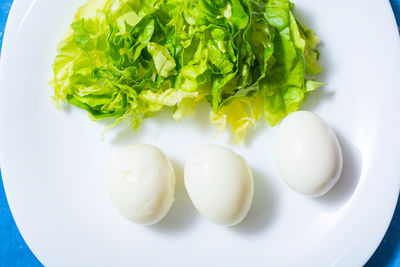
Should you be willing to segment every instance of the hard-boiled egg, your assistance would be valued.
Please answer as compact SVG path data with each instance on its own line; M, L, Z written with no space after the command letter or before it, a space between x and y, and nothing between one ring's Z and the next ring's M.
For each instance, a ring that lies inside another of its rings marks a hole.
M207 145L194 152L188 159L185 166L184 175L184 180L186 188L192 202L200 213L214 223L228 226L237 224L245 218L250 208L253 198L253 176L244 158L235 153L230 149L217 145Z
M300 193L309 196L321 196L328 192L336 183L341 176L343 162L341 149L336 136L332 129L319 117L312 112L302 111L298 111L287 116L280 124L276 141L276 156L278 167L282 177L291 188Z
M112 158L110 171L108 179L108 187L111 198L117 208L123 216L132 221L139 224L154 224L161 220L168 212L174 200L175 174L172 166L169 160L160 149L150 145L136 144L124 148L118 151Z

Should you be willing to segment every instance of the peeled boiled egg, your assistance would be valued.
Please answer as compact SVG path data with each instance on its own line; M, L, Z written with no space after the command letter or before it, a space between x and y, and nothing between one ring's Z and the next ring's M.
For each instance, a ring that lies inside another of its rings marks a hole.
M200 213L214 223L228 226L237 224L243 220L249 211L253 198L253 176L244 158L235 153L231 149L217 145L206 145L195 152L189 157L186 163L184 173L184 181L189 196L193 204Z
M343 162L341 149L336 136L332 129L319 117L315 113L304 111L298 111L287 116L281 123L279 127L275 147L277 163L280 173L283 178L290 187L299 193L309 196L321 196L325 194L336 184L340 177L342 170Z
M124 148L115 153L111 161L111 166L108 181L108 187L111 198L113 202L121 214L132 222L149 225L156 223L162 219L168 212L174 200L175 174L172 166L169 160L161 150L151 145L135 144Z

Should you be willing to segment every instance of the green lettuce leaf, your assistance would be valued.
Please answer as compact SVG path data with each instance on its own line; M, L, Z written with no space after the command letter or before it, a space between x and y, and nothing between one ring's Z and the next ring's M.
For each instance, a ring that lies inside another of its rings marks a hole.
M71 25L57 48L58 52L53 65L54 76L50 83L54 90L52 100L57 106L59 102L66 102L87 111L92 120L116 118L108 129L126 119L131 119L134 130L138 128L143 120L166 108L174 110L173 118L177 121L194 114L198 102L207 101L212 108L210 122L218 126L220 131L230 124L237 144L243 142L246 133L263 114L270 125L274 125L284 117L299 108L309 94L324 84L310 79L322 71L318 63L319 53L316 48L320 41L313 31L298 22L292 14L293 4L287 0L131 0L87 0L86 4L79 8Z

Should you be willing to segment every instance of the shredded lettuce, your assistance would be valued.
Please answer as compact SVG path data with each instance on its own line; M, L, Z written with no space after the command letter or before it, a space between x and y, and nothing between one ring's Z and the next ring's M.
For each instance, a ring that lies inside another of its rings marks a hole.
M218 126L221 132L230 123L236 143L242 143L248 130L263 114L270 125L274 125L291 112L297 111L307 95L324 84L311 79L322 70L317 62L319 54L316 48L320 41L314 33L295 19L292 12L293 4L287 0L89 0L77 11L73 22L58 46L58 53L53 64L54 76L51 84L54 88L54 103L66 102L88 111L90 119L116 118L110 128L125 119L131 119L134 130L138 128L144 119L167 107L174 109L173 119L178 120L194 113L197 104L202 101L208 101L212 108L210 122Z

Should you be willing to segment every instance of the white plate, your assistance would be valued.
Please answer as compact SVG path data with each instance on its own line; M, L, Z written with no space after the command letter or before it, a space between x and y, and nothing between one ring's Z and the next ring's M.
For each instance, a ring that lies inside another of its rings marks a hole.
M46 82L51 75L51 66L57 45L81 0L16 0L12 8L5 35L1 65L0 126L1 167L8 200L18 227L34 254L47 266L321 266L359 266L366 262L380 242L388 226L398 197L400 181L400 129L397 118L400 113L399 98L400 45L394 18L388 1L338 0L297 0L296 13L300 20L316 30L323 41L321 63L325 67L321 78L329 85L307 100L303 108L315 111L329 123L337 133L344 152L344 173L339 183L327 196L317 199L309 199L292 192L279 177L274 161L273 146L276 129L269 128L263 120L243 147L235 147L228 132L214 138L215 128L207 123L207 106L202 106L198 116L175 123L169 117L171 112L166 112L146 121L137 133L123 127L113 130L103 142L100 135L106 124L91 122L84 111L68 107L66 112L59 112L50 103L49 98L52 93ZM159 224L151 227L137 226L123 219L112 205L105 188L104 174L110 154L119 147L134 142L152 143L160 147L172 158L179 177L175 203L167 218ZM187 154L205 143L217 143L228 145L247 158L255 175L255 201L248 217L240 226L227 228L214 225L199 216L192 206L182 185L182 167Z

